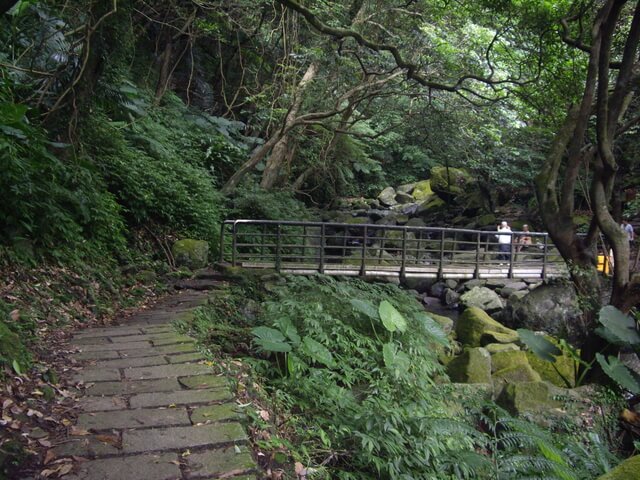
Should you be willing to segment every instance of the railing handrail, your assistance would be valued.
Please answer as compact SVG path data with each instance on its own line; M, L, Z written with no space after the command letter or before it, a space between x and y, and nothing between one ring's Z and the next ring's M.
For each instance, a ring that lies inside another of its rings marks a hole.
M534 236L549 236L548 232L538 232L514 230L507 232L495 230L464 229L449 227L411 226L403 225L384 225L372 223L353 223L331 222L305 221L273 220L238 219L232 220L228 219L223 221L223 225L246 224L261 224L300 226L315 226L330 225L333 227L341 227L354 228L363 227L392 230L390 229L400 230L407 229L412 230L435 231L441 231L463 233L478 233L488 235L509 235L511 236L524 234Z

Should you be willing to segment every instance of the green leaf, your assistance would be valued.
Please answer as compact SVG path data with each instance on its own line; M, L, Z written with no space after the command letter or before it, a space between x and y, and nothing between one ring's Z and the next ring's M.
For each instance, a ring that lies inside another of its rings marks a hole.
M17 360L14 359L12 362L12 366L17 375L22 375L22 372L21 367Z
M407 327L406 321L402 314L395 309L392 304L385 300L383 300L380 304L378 309L380 317L384 326L388 331L393 332L397 330L401 332L405 332Z
M275 329L263 326L253 328L252 333L254 336L254 343L259 346L265 351L274 352L287 352L291 351L291 346L286 340L283 334L279 331Z
M298 373L303 372L307 369L307 365L298 356L292 353L287 356L287 368L290 375L293 376Z
M300 345L301 339L296 328L288 317L281 317L276 321L277 325L276 325L293 344L295 346Z
M380 318L377 310L371 302L364 300L354 298L354 299L349 300L354 310L376 320Z
M317 341L310 337L306 336L303 340L303 349L306 354L315 361L323 364L328 367L332 367L335 365L335 361L330 351L323 345Z
M429 337L436 342L444 346L449 346L449 340L447 336L438 323L434 320L428 314L420 312L420 313L415 314L415 318L423 327Z
M270 352L280 352L284 353L289 352L293 349L290 344L282 342L277 342L266 339L255 339L254 343L259 346L262 350Z
M393 343L387 343L383 345L383 359L386 367L392 370L397 377L408 372L411 362L410 358L403 352L398 350L397 344Z
M596 358L605 373L619 385L628 390L633 394L637 394L640 393L640 384L632 375L629 369L615 356L609 356L607 360L602 354L597 353Z
M286 340L283 334L279 331L269 327L262 326L254 328L251 332L254 336L260 339L265 339L273 341L278 341L282 342Z
M623 313L613 306L609 305L602 308L599 313L598 320L603 325L607 332L606 339L613 337L619 340L616 343L635 345L640 345L640 337L637 332L635 320L631 317Z
M535 355L542 359L552 363L556 361L555 355L556 356L562 355L562 351L555 345L544 337L544 336L527 329L518 329L517 331L521 340L528 346Z

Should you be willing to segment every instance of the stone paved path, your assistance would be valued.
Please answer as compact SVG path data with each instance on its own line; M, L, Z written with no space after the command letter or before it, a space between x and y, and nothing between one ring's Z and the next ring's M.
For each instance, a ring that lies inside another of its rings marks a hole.
M63 478L70 480L182 480L229 478L238 480L255 479L255 464L246 445L247 438L239 419L231 392L224 377L214 375L211 367L203 363L192 338L177 334L169 322L206 301L211 293L186 291L161 301L154 307L129 318L125 325L84 330L73 337L71 343L81 351L73 355L84 366L74 379L85 384L86 394L81 400L82 411L68 441L55 448L57 456L77 456L91 459L80 463L77 471Z

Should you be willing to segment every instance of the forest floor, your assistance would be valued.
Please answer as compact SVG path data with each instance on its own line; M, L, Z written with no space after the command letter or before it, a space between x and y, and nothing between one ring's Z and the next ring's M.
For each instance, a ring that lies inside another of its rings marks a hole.
M51 448L45 454L41 465L33 465L20 478L37 479L62 477L68 480L182 480L218 478L254 479L255 464L247 447L247 436L241 424L227 378L214 373L212 366L197 349L192 338L177 333L171 323L205 302L214 292L183 291L178 294L165 297L150 308L137 312L113 326L89 328L76 332L68 343L68 364L76 366L71 382L81 393L77 398L75 411L62 433L50 438Z

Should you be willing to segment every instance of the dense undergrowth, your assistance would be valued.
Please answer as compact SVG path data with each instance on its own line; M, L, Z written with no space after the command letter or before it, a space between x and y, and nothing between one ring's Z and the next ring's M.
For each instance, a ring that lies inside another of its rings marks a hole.
M542 428L524 418L515 418L489 401L484 390L469 386L464 389L449 383L437 358L450 347L446 337L409 294L393 286L322 277L285 279L275 277L266 279L266 290L246 278L184 326L218 355L242 358L251 373L238 375L238 393L245 405L255 446L267 468L305 469L309 478L378 479L530 478L591 479L610 469L617 461L609 452L610 446L600 434L612 425L592 424L588 435L579 425L580 419L560 418Z

